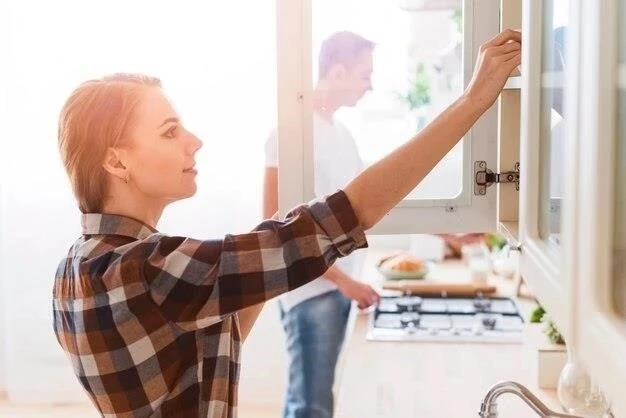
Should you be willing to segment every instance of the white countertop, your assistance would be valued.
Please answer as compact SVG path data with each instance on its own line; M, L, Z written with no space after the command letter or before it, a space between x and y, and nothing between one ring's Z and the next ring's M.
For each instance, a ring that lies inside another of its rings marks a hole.
M560 411L555 391L538 389L536 376L537 362L537 326L530 326L525 333L524 344L451 343L425 342L384 342L366 341L367 315L355 313L352 318L350 331L343 352L338 373L336 408L336 418L428 418L435 417L450 418L477 417L482 399L492 385L503 380L514 380L526 386L550 408ZM526 418L535 415L520 398L508 394L500 397L498 404L501 416L509 418ZM381 278L373 267L376 253L372 253L367 258L364 274L370 282L377 283ZM498 285L500 295L511 296L514 286L511 280L490 278ZM533 304L527 300L519 300L519 304L525 319ZM449 263L450 273L457 276L463 267L456 263Z

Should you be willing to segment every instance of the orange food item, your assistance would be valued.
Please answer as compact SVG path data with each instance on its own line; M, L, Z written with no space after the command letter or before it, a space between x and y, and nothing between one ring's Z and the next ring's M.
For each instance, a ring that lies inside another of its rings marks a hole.
M400 272L417 272L422 270L424 266L424 262L420 258L407 254L401 254L389 258L385 260L381 263L381 266L387 269Z

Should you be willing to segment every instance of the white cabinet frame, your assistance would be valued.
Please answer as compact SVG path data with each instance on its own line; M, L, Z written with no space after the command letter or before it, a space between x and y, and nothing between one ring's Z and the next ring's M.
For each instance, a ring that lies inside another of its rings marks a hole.
M576 278L579 285L576 302L577 344L581 358L590 372L611 400L616 414L626 414L626 399L623 394L626 383L626 320L618 315L613 306L612 294L613 290L613 249L615 164L616 124L616 98L618 81L617 37L619 24L625 24L618 21L618 2L614 0L581 0L582 28L581 51L585 65L581 70L581 82L580 95L581 109L579 166L585 172L579 178L579 195L577 201L580 210L578 225L581 238L578 243L577 273Z
M278 151L279 173L279 210L282 215L293 207L314 198L312 150L312 104L310 93L312 86L312 0L277 0L278 66ZM378 225L368 232L378 234L495 231L497 227L497 199L496 186L490 187L485 196L474 196L474 161L480 160L485 161L490 169L497 172L497 106L493 106L477 123L463 140L464 154L464 177L462 194L453 199L404 201L390 211ZM479 46L499 32L499 0L464 0L464 52L471 55L464 57L464 85L470 81Z

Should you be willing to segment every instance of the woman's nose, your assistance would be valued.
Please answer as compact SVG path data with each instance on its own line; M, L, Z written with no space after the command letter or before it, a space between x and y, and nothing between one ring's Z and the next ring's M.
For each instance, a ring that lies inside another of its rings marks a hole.
M199 138L192 133L190 131L189 136L189 143L188 148L191 153L195 153L196 152L202 147L203 143Z

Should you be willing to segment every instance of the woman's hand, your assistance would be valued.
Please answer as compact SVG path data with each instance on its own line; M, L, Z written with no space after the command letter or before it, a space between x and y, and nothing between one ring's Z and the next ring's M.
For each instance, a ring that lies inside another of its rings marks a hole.
M478 105L482 112L486 111L495 101L500 93L512 71L521 64L521 33L518 31L506 29L490 40L481 45L479 54L476 63L473 76L465 92L465 96L470 100Z

